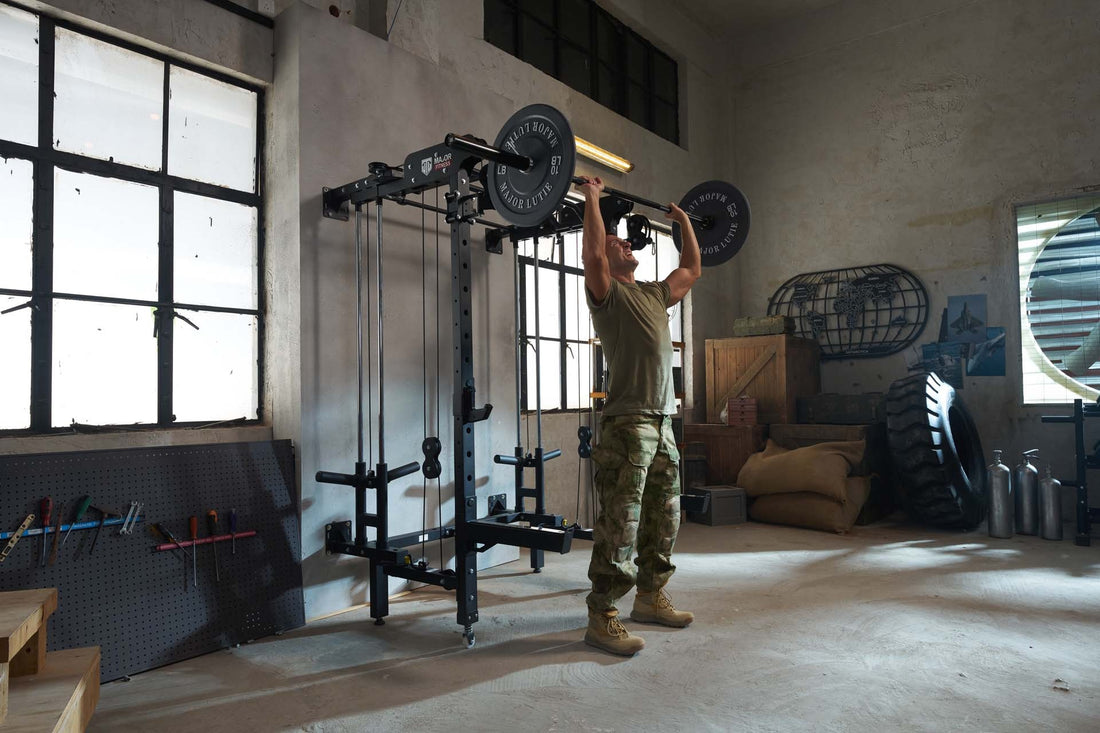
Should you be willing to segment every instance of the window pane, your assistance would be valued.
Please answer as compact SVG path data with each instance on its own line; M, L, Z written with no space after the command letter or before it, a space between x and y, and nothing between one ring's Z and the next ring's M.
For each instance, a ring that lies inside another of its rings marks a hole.
M654 101L654 126L653 131L662 137L674 142L678 142L678 127L677 110L675 106L658 99Z
M565 408L570 409L588 408L590 399L592 370L591 363L591 347L587 344L572 343L567 350L566 357L566 372L567 398Z
M586 95L591 95L591 74L588 54L566 43L562 43L559 48L560 52L561 73L560 78L562 82L574 89Z
M563 251L564 257L565 266L581 268L582 266L581 254L582 236L579 232L565 234Z
M618 111L620 106L621 91L623 80L606 65L600 63L598 67L597 91L595 99L603 105L614 110Z
M207 304L241 308L256 308L257 301L257 210L253 207L177 192L175 196L174 217L174 298L177 303Z
M154 321L151 309L107 304L57 300L54 305L53 340L53 399L52 424L59 427L74 422L98 425L111 424L155 423L157 415L157 340L152 337Z
M516 51L515 26L515 11L503 0L487 0L484 4L484 36L486 41L511 54L515 55Z
M593 337L591 329L591 320L585 297L583 280L582 276L566 275L566 291L565 295L566 317L566 338L586 341Z
M590 4L589 0L561 0L560 8L559 27L563 37L577 44L587 50L590 45L590 27L589 18Z
M25 308L0 316L0 342L3 346L4 356L0 363L0 429L23 429L30 427L30 389L31 355L30 343L31 331L30 321L31 308ZM0 312L16 307L28 301L23 297L0 295Z
M155 187L58 169L55 174L54 241L54 291L149 300L157 300L159 220L159 194Z
M646 108L648 99L644 89L639 85L631 82L627 84L627 109L626 116L631 120L644 127L647 127L647 121Z
M534 267L526 266L525 276L526 284L526 334L532 338L537 334L541 337L560 337L559 313L560 315L559 300L560 294L559 290L558 271L539 269L539 294L536 300L534 281ZM536 330L536 317L538 320L538 330ZM539 307L533 307L537 302Z
M258 394L257 360L258 356L257 321L255 317L236 314L203 313L185 315L200 328L196 329L176 318L174 330L173 412L177 421L182 422L227 420L242 417L253 418L257 416Z
M519 5L521 12L536 18L541 22L552 27L554 24L554 4L552 0L520 0Z
M162 131L163 63L140 54L82 35L58 28L56 32L56 76L54 133L56 149L155 170L161 167Z
M170 70L169 139L169 174L251 192L256 190L257 97L254 92L173 66Z
M0 98L3 102L3 112L0 116L0 138L35 146L38 141L38 42L39 32L37 16L0 4Z
M527 352L527 409L535 409L537 405L536 400L538 393L537 384L541 380L541 402L538 406L543 410L561 409L560 371L561 367L561 347L560 342L543 339L541 343L541 354L538 360L541 364L541 374L536 369L536 361L535 342L533 338Z
M32 286L32 256L31 243L33 227L32 210L33 180L33 165L27 160L13 159L0 159L0 287L14 289L30 290Z
M670 102L675 101L678 86L676 62L666 55L656 51L652 53L653 71L653 87L656 94L660 97Z
M554 49L555 41L553 32L548 28L524 16L521 20L522 46L522 58L542 71L552 76L554 75Z
M619 31L608 14L604 11L597 9L597 47L599 59L610 64L616 69L619 65L619 57L622 41Z
M635 33L628 33L626 36L626 67L628 79L643 85L645 81L645 63L647 52L646 46L640 38Z

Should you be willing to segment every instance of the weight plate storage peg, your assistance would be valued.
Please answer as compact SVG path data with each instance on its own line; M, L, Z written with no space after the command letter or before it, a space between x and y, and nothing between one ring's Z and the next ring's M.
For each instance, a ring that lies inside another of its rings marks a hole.
M720 180L711 180L696 185L679 201L679 206L687 213L697 215L707 220L708 227L693 221L693 227L700 249L702 266L714 266L725 262L737 254L745 242L749 231L750 212L747 200L740 190L731 184ZM673 225L674 244L678 250L683 249L678 225Z
M529 158L532 164L526 171L500 163L492 163L487 176L488 193L493 206L506 221L519 226L536 226L548 219L563 202L572 182L575 159L575 142L570 124L559 111L549 105L535 104L521 109L511 116L496 136L495 147Z

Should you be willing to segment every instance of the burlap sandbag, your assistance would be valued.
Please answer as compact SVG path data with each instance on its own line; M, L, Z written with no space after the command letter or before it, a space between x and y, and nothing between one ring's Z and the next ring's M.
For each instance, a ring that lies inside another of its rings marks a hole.
M850 477L844 481L847 501L841 503L817 493L799 492L762 496L752 501L749 510L750 517L755 521L843 533L850 530L869 494L870 477Z
M737 485L746 489L750 497L798 492L816 493L840 503L847 502L846 480L853 469L861 463L865 448L865 441L847 441L825 442L790 450L781 447L769 439L764 450L749 457L738 476Z

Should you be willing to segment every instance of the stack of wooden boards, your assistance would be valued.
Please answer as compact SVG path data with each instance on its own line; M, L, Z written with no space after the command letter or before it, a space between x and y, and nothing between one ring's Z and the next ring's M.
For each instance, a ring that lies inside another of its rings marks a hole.
M40 733L46 731L57 733L76 733L85 730L98 703L100 676L100 647L77 648L47 653L47 622L59 603L57 589L50 588L6 592L0 593L0 725L1 733Z

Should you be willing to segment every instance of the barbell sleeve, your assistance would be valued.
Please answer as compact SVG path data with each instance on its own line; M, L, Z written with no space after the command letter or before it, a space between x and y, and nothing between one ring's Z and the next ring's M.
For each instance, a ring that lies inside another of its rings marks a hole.
M603 190L607 194L611 196L629 201L667 213L671 212L671 207L627 192L605 186ZM702 226L708 229L712 224L710 217L702 217L693 213L685 212L690 220L697 222ZM587 182L582 177L573 177L572 182L578 185L583 185Z
M448 147L476 155L482 158L501 163L507 166L523 171L529 170L534 163L529 157L509 152L450 133L445 136L444 144Z

